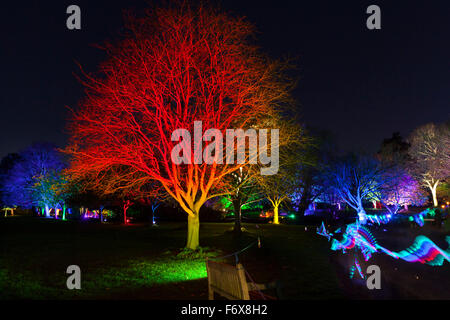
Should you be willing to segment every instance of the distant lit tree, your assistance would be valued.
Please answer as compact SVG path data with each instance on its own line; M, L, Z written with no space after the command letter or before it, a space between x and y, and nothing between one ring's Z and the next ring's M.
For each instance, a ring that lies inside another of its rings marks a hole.
M273 224L279 224L279 208L282 203L290 201L292 194L298 191L298 177L295 173L300 164L305 164L307 160L304 157L304 150L309 140L304 134L298 127L296 143L286 145L280 149L280 166L277 174L264 176L260 175L255 176L257 182L262 192L268 201L272 204L274 215ZM294 126L290 128L296 128Z
M55 212L55 218L58 218L58 212L62 209L62 219L66 220L66 201L70 196L70 194L68 178L61 169L52 169L47 171L47 173L34 177L35 182L31 187L31 195L34 204L46 210L46 214L48 217L48 208L53 208Z
M34 206L44 208L46 216L50 216L50 208L56 204L54 199L61 198L61 190L57 190L60 185L60 175L65 167L64 161L54 145L46 143L35 143L23 151L19 154L20 158L8 172L4 179L3 192L6 201L9 206L15 205L20 207L29 208ZM56 194L60 195L57 198Z
M110 166L107 170L99 172L79 172L75 175L77 179L75 183L79 193L95 194L99 202L119 202L122 208L123 220L124 224L128 224L127 211L132 205L139 201L146 205L150 204L154 200L163 196L163 192L161 187L142 173L131 170L129 167L121 165ZM68 171L73 173L73 170Z
M151 208L152 214L150 218L150 222L151 226L156 226L156 212L157 210L166 199L162 196L164 195L159 192L153 192L153 194L148 194L143 198L138 199L140 202L146 206ZM157 186L153 185L153 186L149 188L157 188Z
M381 202L381 204L387 208L392 214L396 214L401 207L404 206L406 210L409 205L415 205L417 206L422 205L426 202L426 198L422 191L419 183L410 175L405 171L397 167L387 169L380 178L383 182L383 183L378 190L376 200Z
M448 125L437 125L433 123L429 123L414 130L409 139L411 146L409 152L412 159L411 170L422 184L422 185L430 190L434 207L438 206L437 193L437 188L441 182L450 176L450 147L449 143L450 137L450 130Z
M255 174L259 174L259 172L253 172L255 168L251 168L250 166L245 166L236 171L231 173L224 178L224 188L229 192L223 196L232 204L235 221L234 229L235 233L240 234L242 229L241 225L242 219L242 210L243 206L262 200L263 197L254 177Z
M378 194L382 185L380 178L383 174L384 170L380 163L371 157L370 156L351 156L336 162L331 168L329 174L330 180L330 184L342 200L357 212L360 223L366 223L367 217L365 210L363 206L363 202L372 200L374 196Z
M266 176L261 177L261 164L257 163L253 164L250 162L242 166L237 170L230 173L224 177L222 184L222 189L226 197L233 205L235 216L235 222L234 231L239 234L241 230L241 212L242 208L251 206L259 202L264 199L264 194L268 191L261 187L261 182L267 178L269 182L271 179ZM276 147L282 155L287 150L297 150L304 149L309 141L304 132L303 128L292 118L288 118L278 113L271 114L266 117L261 117L261 120L251 126L255 129L274 128L278 129L278 143ZM286 165L285 160L287 160L285 156L281 155L280 161L282 166ZM300 163L300 157L294 160ZM287 161L294 161L291 158Z
M446 202L449 202L450 200L450 179L448 179L448 180L440 184L439 185L437 189L437 193L442 200Z
M279 224L279 209L281 204L289 200L289 197L296 188L296 180L294 176L293 171L285 167L281 167L276 175L264 176L258 177L258 180L260 187L265 195L266 199L270 202L273 208L273 224Z

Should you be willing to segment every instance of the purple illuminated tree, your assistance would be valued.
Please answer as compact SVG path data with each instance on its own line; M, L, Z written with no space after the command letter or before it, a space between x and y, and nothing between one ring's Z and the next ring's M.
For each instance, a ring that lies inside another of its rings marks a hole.
M378 194L379 197L376 200L381 202L391 214L396 214L403 205L407 209L408 205L421 205L426 202L426 198L422 191L419 183L410 175L404 170L395 167L388 170L380 177L383 181L383 183L380 187Z

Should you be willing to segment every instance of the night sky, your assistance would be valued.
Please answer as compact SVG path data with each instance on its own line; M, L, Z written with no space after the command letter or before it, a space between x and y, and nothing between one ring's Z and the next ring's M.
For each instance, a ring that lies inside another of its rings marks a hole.
M449 120L450 84L450 1L293 1L229 0L221 2L222 8L237 15L244 15L258 27L258 44L273 57L289 56L298 58L298 87L294 92L299 104L298 111L303 121L310 126L331 131L335 136L342 151L359 150L370 152L377 151L382 140L398 130L405 137L417 126L429 122ZM20 150L34 141L48 141L64 147L67 137L64 128L69 114L66 106L75 107L83 94L82 88L73 73L80 74L76 60L88 71L95 71L97 64L105 58L103 52L91 45L118 38L123 22L122 9L141 9L146 7L147 1L130 0L126 1L72 0L67 1L3 1L1 8L0 27L1 94L0 157ZM366 28L366 8L371 4L380 5L382 14L382 29L371 31ZM79 5L82 13L82 30L66 29L66 8L73 3Z

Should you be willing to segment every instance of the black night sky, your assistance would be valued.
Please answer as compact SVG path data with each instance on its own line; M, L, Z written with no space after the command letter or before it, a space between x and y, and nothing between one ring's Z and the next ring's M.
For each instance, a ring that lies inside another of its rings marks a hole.
M341 150L355 150L376 151L382 140L398 130L405 137L417 126L431 121L438 122L448 120L450 95L450 1L295 1L227 0L221 2L222 8L237 15L244 15L257 26L259 46L273 57L292 56L298 57L298 87L295 92L301 117L307 125L334 132ZM127 1L73 0L67 1L10 1L2 3L0 58L2 62L1 95L0 157L20 150L34 141L51 141L63 147L66 140L65 127L68 111L65 106L75 107L82 94L82 87L73 75L79 72L75 62L79 62L88 71L94 71L97 65L104 57L103 52L91 45L116 38L122 29L122 9L141 9L147 6L147 1L131 0ZM82 30L67 30L66 25L66 8L73 3L79 5L82 13ZM373 3L379 5L382 13L382 29L371 31L366 28L366 8Z

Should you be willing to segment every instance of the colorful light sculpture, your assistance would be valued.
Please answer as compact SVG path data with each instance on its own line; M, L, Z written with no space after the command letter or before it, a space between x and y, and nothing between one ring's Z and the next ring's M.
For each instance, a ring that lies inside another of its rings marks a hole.
M442 266L445 259L450 262L450 236L446 236L446 242L448 243L449 247L447 250L443 250L427 237L422 235L416 237L414 243L410 247L395 254L400 258L406 261L411 262L418 262L427 264L433 266Z
M392 218L392 214L388 213L389 214L381 215L367 215L367 222L370 224L378 224L376 225L386 224L390 222Z
M357 249L363 254L365 261L368 261L371 257L373 253L377 252L380 247L376 242L376 240L367 228L357 223L352 224L348 225L344 234L342 240L332 239L331 249L334 251L342 250L345 254L346 250Z
M386 213L388 214L380 215L367 215L367 222L372 225L377 224L377 225L386 224L390 222L395 218L403 217L400 215L394 215L390 213ZM408 217L409 221L414 222L416 222L421 228L424 224L424 218L425 216L429 216L431 217L435 215L435 213L434 209L432 209L428 208L428 209L414 215L412 215Z
M352 279L354 275L355 269L359 272L358 273L362 279L365 279L365 277L363 273L360 265L357 259L355 257L355 261L354 264L350 269L350 279Z
M417 236L413 244L404 250L397 252L391 251L379 245L374 237L368 229L357 222L352 224L347 225L345 231L342 235L342 240L337 240L334 236L334 234L327 231L323 223L317 230L317 234L327 237L328 240L332 239L331 246L331 250L336 251L341 250L344 254L349 250L353 249L360 252L363 256L365 261L368 261L374 253L382 252L396 259L401 259L408 262L418 262L432 266L442 266L445 260L450 261L450 236L445 237L449 247L447 250L443 250L427 237L423 235ZM350 278L354 277L355 268L364 279L358 259L355 258L355 264L350 269ZM340 228L335 233L341 233ZM423 211L419 216L423 218Z
M317 233L320 235L327 237L328 241L329 239L330 241L332 234L328 233L325 227L323 221L321 225L317 230ZM305 229L306 231L306 226Z

